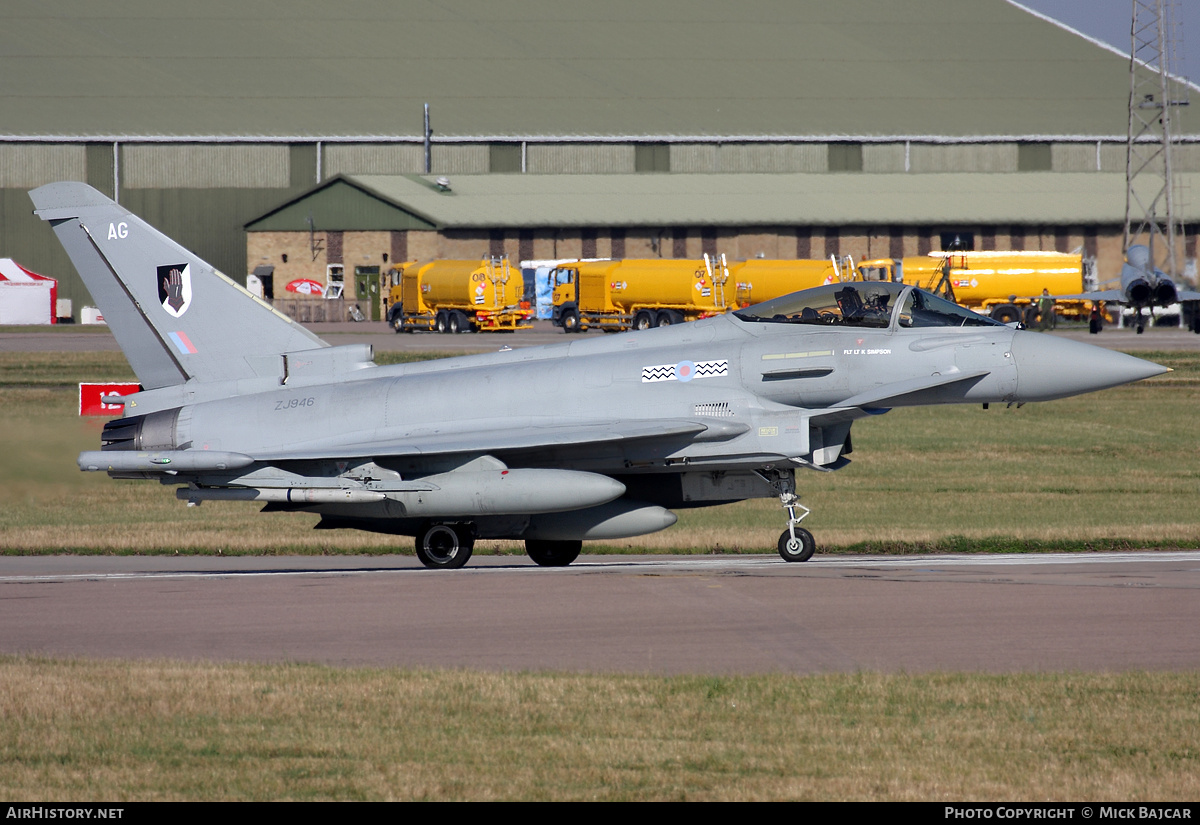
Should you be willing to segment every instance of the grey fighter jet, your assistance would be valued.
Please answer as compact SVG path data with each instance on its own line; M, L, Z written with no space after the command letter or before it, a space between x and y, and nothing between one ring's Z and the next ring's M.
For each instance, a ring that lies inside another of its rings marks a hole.
M369 345L329 346L97 191L81 183L57 183L32 191L36 214L50 223L84 280L142 384L141 392L123 398L124 416L105 425L101 449L80 455L80 468L176 485L183 501L236 500L265 502L265 510L319 513L319 527L361 529L415 537L418 557L429 568L460 568L478 538L520 539L539 565L560 566L574 561L585 539L611 540L663 530L677 521L671 510L777 496L788 515L777 549L785 561L806 561L816 548L812 535L798 525L808 512L796 499L796 470L834 470L848 463L853 421L905 405L1038 402L1111 387L1162 373L1166 368L1126 355L1005 326L914 287L892 283L841 283L800 292L733 313L679 326L417 364L375 366Z
M1150 251L1145 245L1131 245L1126 252L1126 259L1120 274L1120 288L1069 295L1052 296L1057 299L1100 301L1127 305L1134 308L1136 314L1135 327L1138 334L1144 332L1143 310L1149 310L1152 316L1154 307L1166 307L1176 303L1200 301L1200 292L1180 288L1170 277L1152 265ZM1200 321L1193 321L1193 331L1200 332Z

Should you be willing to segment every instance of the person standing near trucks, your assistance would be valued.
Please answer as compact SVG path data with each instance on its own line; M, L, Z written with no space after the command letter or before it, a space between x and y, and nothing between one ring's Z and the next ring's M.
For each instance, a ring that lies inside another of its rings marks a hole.
M1050 295L1047 289L1044 288L1042 294L1038 300L1039 313L1038 328L1043 331L1053 327L1054 317L1054 299Z

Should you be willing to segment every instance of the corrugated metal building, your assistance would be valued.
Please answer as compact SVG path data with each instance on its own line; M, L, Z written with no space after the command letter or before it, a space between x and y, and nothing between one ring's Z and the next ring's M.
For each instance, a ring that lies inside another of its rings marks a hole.
M26 189L61 178L89 181L236 277L258 261L242 226L261 218L282 228L278 205L338 201L330 189L314 189L340 175L414 216L424 171L422 104L433 108L432 175L451 175L455 196L430 202L477 203L462 210L437 205L428 228L386 226L386 232L430 231L482 252L542 245L690 255L714 246L734 257L937 247L944 233L970 233L978 247L1087 245L1106 255L1107 239L1118 232L1123 209L1124 140L1128 59L1003 0L749 0L738 5L708 0L598 3L366 0L336 4L248 0L246 2L11 0L0 7L0 252L62 279L64 296L84 301L81 288L48 229L31 216ZM1193 128L1176 155L1176 168L1200 174L1200 143ZM378 242L389 255L418 237ZM1200 221L1194 196L1183 204L1188 221Z

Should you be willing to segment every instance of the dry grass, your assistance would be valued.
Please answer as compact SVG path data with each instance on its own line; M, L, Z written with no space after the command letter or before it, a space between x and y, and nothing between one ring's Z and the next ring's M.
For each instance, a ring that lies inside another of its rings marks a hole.
M112 381L131 381L136 380L123 355L118 352L0 352L0 386L49 386L70 387L79 382Z
M0 796L11 799L98 800L412 800L762 800L766 799L1184 801L1200 796L1200 675L1163 673L982 676L654 677L340 669L306 665L264 666L33 660L9 657L0 661Z

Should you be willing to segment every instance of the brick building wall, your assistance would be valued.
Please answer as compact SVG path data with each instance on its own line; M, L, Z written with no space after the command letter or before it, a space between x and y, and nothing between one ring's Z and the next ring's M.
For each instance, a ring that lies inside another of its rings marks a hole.
M247 270L261 264L273 264L278 286L297 278L312 278L325 284L329 263L344 264L347 297L353 297L353 275L355 266L379 266L382 274L393 261L484 258L501 251L514 263L523 260L591 257L699 259L704 253L724 255L730 260L797 258L826 259L832 255L851 256L857 261L879 258L913 256L941 248L937 227L850 226L829 230L824 227L653 227L562 229L540 228L491 232L485 230L342 232L339 261L331 260L328 233L288 232L250 232L247 236ZM971 239L974 249L1068 251L1079 249L1096 256L1101 278L1113 277L1122 264L1122 229L1117 226L998 226L955 227L955 232ZM1179 255L1185 255L1184 240L1180 240Z

